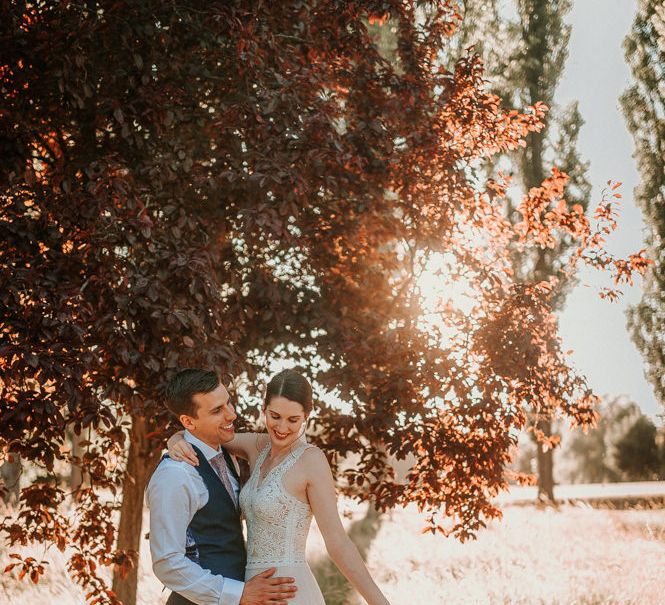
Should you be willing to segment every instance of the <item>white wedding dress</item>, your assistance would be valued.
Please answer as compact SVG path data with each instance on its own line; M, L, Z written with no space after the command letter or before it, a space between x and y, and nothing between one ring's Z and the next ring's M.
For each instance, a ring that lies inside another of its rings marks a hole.
M306 561L305 548L312 517L312 512L309 504L301 501L287 492L283 485L283 477L308 447L314 447L306 443L301 443L283 460L266 474L264 479L260 481L260 470L270 450L269 443L260 454L250 477L240 492L239 503L247 523L247 564L245 574L245 581L271 567L277 567L276 576L294 577L298 589L294 598L288 601L289 605L326 605L322 593Z

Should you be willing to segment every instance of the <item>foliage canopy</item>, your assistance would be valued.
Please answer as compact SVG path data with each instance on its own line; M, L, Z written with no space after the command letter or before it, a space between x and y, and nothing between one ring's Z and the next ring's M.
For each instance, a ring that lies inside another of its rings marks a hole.
M612 197L602 200L593 223L563 197L567 176L556 169L522 198L516 225L503 216L506 181L476 179L476 168L497 153L517 148L528 134L540 130L546 106L537 103L522 113L506 107L486 89L480 59L466 54L450 70L442 66L442 52L459 19L454 2L385 2L162 2L4 2L0 19L0 150L0 206L1 387L0 444L45 468L43 479L23 489L19 512L2 524L10 545L39 540L74 549L69 570L99 603L115 600L99 576L97 564L131 566L131 554L114 548L113 495L123 482L128 439L159 452L167 420L160 404L160 388L180 366L204 366L247 379L252 388L269 361L284 352L304 365L320 391L334 393L354 409L349 415L320 399L315 436L336 463L341 455L358 453L360 463L341 477L343 491L386 507L414 502L431 513L428 526L466 538L498 512L491 498L506 485L505 469L517 431L525 425L524 402L583 424L593 423L595 396L561 351L551 304L561 278L570 276L580 261L609 270L619 284L646 267L641 252L626 260L612 258L603 250L603 237L615 227ZM64 515L60 506L66 496L52 474L55 459L72 460L62 446L66 427L95 430L80 461L91 481L76 493L75 516ZM510 250L553 247L555 232L567 233L576 242L557 276L542 282L515 281ZM465 289L467 305L444 299L437 309L438 322L423 323L418 278L434 254L444 259L440 282ZM397 63L384 59L368 30L369 23L395 28ZM393 482L386 457L411 454L418 459L404 485ZM24 560L18 566L39 579L39 562ZM138 440L136 426L151 425Z

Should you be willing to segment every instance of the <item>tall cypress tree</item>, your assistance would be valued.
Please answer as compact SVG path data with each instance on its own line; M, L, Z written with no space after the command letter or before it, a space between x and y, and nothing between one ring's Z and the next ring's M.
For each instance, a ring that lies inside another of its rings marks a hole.
M647 228L646 243L649 256L654 262L646 272L642 300L628 311L628 321L634 341L644 357L646 374L660 403L665 405L665 336L663 329L665 322L665 91L663 87L665 76L665 8L661 0L640 0L632 31L624 41L625 55L635 81L620 99L628 125L635 142L635 154L641 178L634 193L636 202L642 210Z
M569 175L564 197L569 204L578 204L586 211L592 187L586 177L588 162L583 161L576 150L579 131L583 123L576 101L565 107L556 104L556 90L566 64L571 27L563 22L572 5L571 0L516 0L509 5L495 0L466 0L463 24L451 48L451 56L456 57L471 45L483 58L490 85L506 106L525 108L540 101L551 107L541 131L529 133L525 146L511 153L511 171L517 190L512 199L506 197L506 213L512 224L523 220L518 208L520 199L531 189L539 186L550 174L553 165ZM546 280L558 271L572 240L564 234L557 237L552 246L529 250L514 249L512 266L516 279L522 282ZM537 442L539 496L554 500L553 460L551 444L552 418L538 411L537 404L532 407L535 433L541 437ZM560 310L573 282L559 292L556 305ZM504 168L505 160L494 161L493 170Z

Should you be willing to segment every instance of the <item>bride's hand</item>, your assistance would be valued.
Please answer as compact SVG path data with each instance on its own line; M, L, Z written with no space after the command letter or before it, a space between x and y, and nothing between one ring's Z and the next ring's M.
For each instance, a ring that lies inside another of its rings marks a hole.
M177 461L184 461L193 466L198 466L199 462L195 452L191 445L184 439L182 431L176 433L169 438L167 442L168 452L170 458Z

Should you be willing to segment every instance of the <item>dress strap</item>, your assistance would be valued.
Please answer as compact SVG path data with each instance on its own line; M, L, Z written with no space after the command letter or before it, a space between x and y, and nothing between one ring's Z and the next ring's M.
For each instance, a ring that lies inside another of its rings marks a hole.
M287 457L287 461L282 465L281 474L283 474L287 469L291 468L307 449L315 447L314 445L306 442L304 442L293 450L289 456Z
M251 481L255 476L257 483L260 474L260 470L265 460L270 449L271 445L270 440L260 452L255 462L250 477Z
M271 443L269 439L268 441L264 447L259 454L256 465L260 465L264 462L271 447Z
M261 479L261 469L270 451L271 443L268 443L257 459L254 469L257 485L261 485L271 477L281 477L286 471L292 467L306 449L315 446L306 442L301 442L298 446L287 455L275 466L267 472L265 476Z

